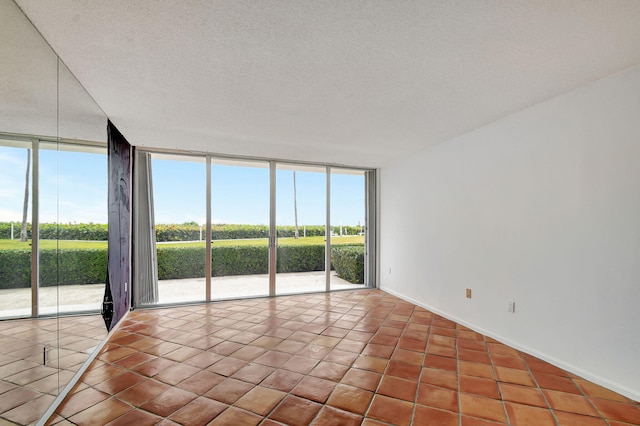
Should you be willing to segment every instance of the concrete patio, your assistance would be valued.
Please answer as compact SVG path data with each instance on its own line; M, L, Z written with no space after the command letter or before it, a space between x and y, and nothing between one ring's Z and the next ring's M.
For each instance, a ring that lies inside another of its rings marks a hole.
M39 289L40 306L40 314L45 315L76 312L99 311L104 293L104 284L90 284L86 285L70 285L55 287L44 287ZM242 276L212 277L212 299L217 300L268 295L268 274ZM159 281L158 285L159 299L158 304L168 304L205 301L205 277L199 278ZM312 292L320 292L325 290L325 271L317 272L283 273L276 275L276 291L278 295ZM31 315L31 288L0 290L0 318L24 317ZM339 290L363 288L363 284L353 284L340 278L332 270L331 275L331 290Z

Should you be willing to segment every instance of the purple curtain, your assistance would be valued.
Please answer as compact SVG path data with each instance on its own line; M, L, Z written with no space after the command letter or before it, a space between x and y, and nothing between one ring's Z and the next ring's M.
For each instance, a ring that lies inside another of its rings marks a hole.
M107 329L111 330L125 314L130 307L130 278L131 258L130 249L131 227L131 146L113 124L109 120L108 125L108 258L107 277L102 312Z

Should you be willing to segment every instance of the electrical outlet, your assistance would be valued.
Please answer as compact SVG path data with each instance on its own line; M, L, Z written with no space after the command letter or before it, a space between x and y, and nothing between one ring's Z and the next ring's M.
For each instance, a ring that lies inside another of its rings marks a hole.
M471 289L467 288L466 291L466 298L470 298L472 297L472 293Z
M513 313L515 313L515 302L509 302L508 307L508 312Z

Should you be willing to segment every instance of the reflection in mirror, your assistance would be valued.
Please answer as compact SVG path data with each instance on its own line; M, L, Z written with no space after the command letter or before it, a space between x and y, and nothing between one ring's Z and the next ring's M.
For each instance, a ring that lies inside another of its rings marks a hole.
M0 423L28 424L37 421L106 334L98 311L104 284L106 265L106 117L12 0L0 0ZM60 313L77 313L91 311L92 315L61 317ZM88 232L92 227L100 230L96 233Z

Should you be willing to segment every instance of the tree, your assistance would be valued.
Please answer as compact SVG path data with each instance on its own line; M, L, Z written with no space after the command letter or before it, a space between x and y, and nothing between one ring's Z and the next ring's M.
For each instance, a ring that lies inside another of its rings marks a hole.
M299 238L299 230L298 226L297 209L296 178L296 173L297 172L293 171L293 178L294 200L294 220L295 224L294 233L295 240Z
M27 242L27 214L28 210L29 190L30 162L31 164L31 149L27 149L27 164L25 178L25 187L23 208L22 227L21 226L20 241L23 242Z

